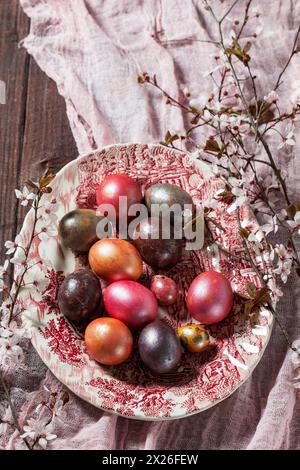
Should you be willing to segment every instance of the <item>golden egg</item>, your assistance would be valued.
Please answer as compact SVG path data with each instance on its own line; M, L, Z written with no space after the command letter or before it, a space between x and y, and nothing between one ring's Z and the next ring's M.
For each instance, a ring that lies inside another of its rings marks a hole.
M210 339L208 333L204 327L198 324L187 324L189 325L184 325L178 328L178 335L182 344L184 348L191 352L201 352L207 349L210 343Z

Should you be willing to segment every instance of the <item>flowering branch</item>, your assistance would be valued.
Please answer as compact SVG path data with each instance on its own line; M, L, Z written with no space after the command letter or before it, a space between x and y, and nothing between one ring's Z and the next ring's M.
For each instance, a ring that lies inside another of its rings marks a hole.
M22 429L18 420L17 412L11 396L10 389L6 382L4 373L6 364L7 365L12 361L19 361L23 355L21 344L28 336L19 317L22 310L20 310L20 294L23 288L29 285L26 281L26 274L35 267L37 263L31 264L30 259L31 248L36 237L44 238L54 233L55 230L49 226L49 222L53 220L54 216L56 200L44 201L43 196L52 192L50 184L55 177L50 170L46 170L38 182L27 181L23 191L15 190L16 196L22 206L30 206L33 211L33 221L28 243L24 246L19 235L16 237L15 241L8 241L5 243L6 253L9 257L0 269L0 284L2 292L6 295L1 308L0 337L0 384L3 390L11 414L12 420L6 423L1 417L2 424L14 427L19 433L28 449L33 449L36 443L30 444L28 438L31 434L22 434ZM22 313L30 325L37 323L37 313L33 307L32 312L28 311ZM12 280L10 288L3 279L10 276L8 272L10 263L18 268ZM36 281L33 279L30 284L35 288L39 288L39 283L42 290L44 285L43 280ZM40 213L42 207L49 220L46 220ZM45 444L46 443L42 440L39 445ZM29 192L28 187L34 191Z
M257 76L252 72L250 50L252 45L250 41L243 42L243 32L250 27L253 21L261 22L261 13L251 9L252 0L247 0L242 20L228 18L239 1L234 1L219 20L209 1L203 0L204 9L211 15L217 26L219 37L213 38L213 43L218 50L214 55L215 65L212 70L202 74L212 79L212 93L207 97L193 98L185 86L182 97L173 97L159 85L157 77L144 73L137 78L139 83L153 86L160 91L165 98L167 104L181 109L184 114L190 118L190 126L184 132L173 134L168 131L162 143L176 149L176 142L180 141L185 143L198 151L198 159L210 163L213 173L224 182L224 189L219 191L215 198L228 204L228 212L237 211L237 215L242 243L253 269L260 279L262 288L270 291L270 301L263 295L259 297L269 308L280 327L289 346L296 352L298 346L293 346L272 305L282 294L277 282L285 283L293 267L300 276L300 261L297 248L300 234L300 203L292 200L287 188L287 176L274 157L274 145L265 139L271 131L281 139L276 150L286 147L292 149L295 144L294 133L296 118L300 113L300 96L295 97L291 110L281 112L279 105L280 98L276 92L282 82L282 78L294 55L300 51L298 44L300 29L300 25L297 29L290 54L273 88L263 98L258 95ZM239 215L239 207L248 202L262 222L261 229L242 226ZM288 239L287 245L270 243L269 234L276 233L279 229L284 232ZM233 26L228 36L223 26L226 18ZM259 165L267 167L268 175L263 179L261 178ZM263 28L260 23L252 36L255 40ZM276 284L270 274L270 266L277 279ZM245 91L245 83L249 84L250 98ZM207 207L211 206L212 201L206 201ZM282 196L279 207L278 196ZM204 143L200 141L206 135ZM226 254L226 249L219 247ZM235 254L227 253L229 257Z

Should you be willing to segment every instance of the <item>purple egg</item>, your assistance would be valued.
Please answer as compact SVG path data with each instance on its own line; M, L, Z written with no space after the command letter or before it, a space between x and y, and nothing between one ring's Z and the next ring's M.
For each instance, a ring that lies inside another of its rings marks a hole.
M142 331L139 337L138 346L140 357L144 364L155 374L163 374L171 372L175 369L181 360L182 348L179 339L173 329L162 321L156 321L147 325Z

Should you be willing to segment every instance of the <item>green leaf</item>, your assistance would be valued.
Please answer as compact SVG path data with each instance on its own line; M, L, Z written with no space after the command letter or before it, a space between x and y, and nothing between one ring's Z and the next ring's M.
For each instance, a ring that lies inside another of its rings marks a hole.
M241 46L235 38L233 38L233 43L231 47L225 49L225 51L224 51L226 55L233 55L239 59L245 66L247 65L251 58L247 51L249 51L251 46L251 42L248 41L244 47L243 49Z
M146 72L138 76L137 80L139 84L143 84L150 81L150 78L148 73Z
M249 236L249 232L244 228L240 228L239 233L242 238L247 239Z
M244 45L243 51L247 53L247 51L248 53L250 49L252 45L253 44L249 41L248 40L245 46Z
M192 125L197 125L199 121L200 116L198 115L197 115L193 117L191 121L190 121Z
M44 194L48 194L52 192L52 188L49 186L45 187L44 187L39 190Z
M197 108L190 106L189 108L189 112L190 112L198 116L199 118L199 110Z
M46 169L46 170L43 175L40 179L39 181L39 185L41 189L46 187L52 182L55 177L55 176L50 169Z
M254 284L255 283L251 283L247 285L247 292L250 298L255 298L256 288Z
M170 145L173 141L174 142L179 139L179 136L176 134L172 135L168 130L165 136L164 141L166 145Z
M300 211L300 202L295 202L297 203L294 203L289 206L288 205L287 211L290 216L290 217L294 218L295 214L299 211Z
M64 406L69 400L69 395L67 391L65 391L60 398L60 399L63 403Z
M215 140L211 138L206 141L204 149L205 151L209 151L214 153L218 153L222 150L221 149L218 144Z
M244 312L247 316L251 314L254 307L254 303L253 300L249 299L251 300L247 300L244 305Z

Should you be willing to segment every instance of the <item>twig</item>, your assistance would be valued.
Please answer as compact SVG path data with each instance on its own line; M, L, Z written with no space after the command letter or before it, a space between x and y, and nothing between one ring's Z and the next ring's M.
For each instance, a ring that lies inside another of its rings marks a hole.
M6 398L9 404L14 422L15 426L21 436L22 430L19 423L15 409L11 398L9 389L4 379L2 371L0 369L0 381ZM31 447L26 438L23 438L23 440L28 449L31 450Z
M38 215L39 203L41 199L43 193L39 191L35 200L33 208L34 208L34 220L31 235L30 240L25 250L25 261L23 262L27 263L28 258L30 251L35 235L35 230L38 218ZM8 320L8 324L11 322L14 310L18 297L21 287L22 289L24 278L28 270L29 269L24 269L24 271L21 276L19 281L16 285L16 289L13 295L13 299L12 303L10 307L10 311Z
M247 23L249 18L248 14L250 5L251 5L252 1L253 0L248 0L247 4L246 5L245 11L244 18L242 25L239 32L236 37L236 38L238 41Z
M281 79L283 75L288 67L293 56L293 55L297 53L296 48L298 39L300 32L300 24L299 26L296 33L292 49L291 53L283 69L279 75L277 81L275 85L274 90L275 91L277 90L281 83Z
M222 24L222 23L226 17L230 14L233 9L239 1L240 0L235 0L231 6L226 12L223 16L219 21L220 24Z

